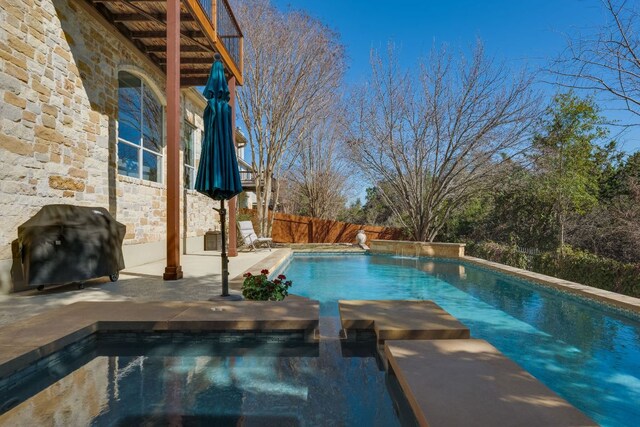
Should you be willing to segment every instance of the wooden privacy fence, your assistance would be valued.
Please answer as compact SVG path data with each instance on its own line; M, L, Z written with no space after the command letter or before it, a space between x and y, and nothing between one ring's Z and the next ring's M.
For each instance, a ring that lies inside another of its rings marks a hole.
M360 229L364 230L368 241L375 239L382 240L398 240L403 238L402 230L396 228L355 224L331 220L326 220L310 217L286 214L276 212L273 225L272 236L274 242L279 243L355 243L356 234ZM239 214L247 214L252 216L255 231L259 231L255 221L255 211L247 209L241 209Z

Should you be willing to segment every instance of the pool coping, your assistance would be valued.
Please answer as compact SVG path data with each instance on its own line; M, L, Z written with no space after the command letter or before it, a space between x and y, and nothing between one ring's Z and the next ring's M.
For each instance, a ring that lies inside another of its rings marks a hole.
M339 300L338 305L340 322L348 340L352 331L365 330L374 330L379 344L389 340L470 339L470 332L469 328L433 301L427 300Z
M277 331L292 332L304 331L308 336L313 336L319 324L319 305L317 301L294 295L283 301L234 301L219 297L212 301L90 301L79 302L49 310L45 312L0 328L0 377L5 377L54 352L92 334L105 331L152 332L157 331L230 331L244 332L248 331L269 332ZM291 249L279 249L245 271L254 271L265 268L272 270L287 260L291 255ZM244 273L236 276L230 282L230 288L240 292Z
M91 301L79 302L53 309L18 322L0 328L0 377L5 377L62 348L92 334L107 331L150 332L159 331L187 331L191 332L210 331L245 332L297 332L302 331L312 337L319 324L319 305L317 301L294 295L282 301L235 301L218 298L214 301ZM247 270L254 272L264 268L272 270L289 258L291 254L290 249L279 249ZM230 288L237 292L241 290L244 272L230 280Z
M120 301L79 302L54 309L0 329L0 377L5 377L27 366L31 363L83 338L98 332L120 331L135 332L177 331L201 332L206 331L251 332L304 332L306 336L312 337L319 324L319 302L309 299L295 298L279 302L267 301L238 301L192 302L172 301L154 302Z
M589 286L543 274L530 271L466 255L459 258L462 261L466 261L473 265L479 266L503 273L563 291L566 291L576 295L625 309L636 313L640 313L640 298L633 297L598 288Z
M245 273L250 273L254 275L260 274L261 270L266 269L272 274L280 269L281 265L288 261L293 254L293 250L289 248L281 248L275 250L267 257L248 268L240 274L229 280L229 288L233 290L241 293Z
M395 375L420 426L463 425L469 424L470 418L476 425L499 425L538 426L543 425L566 426L598 426L588 416L527 372L485 340L471 339L451 339L447 340L387 340L383 345L390 375Z

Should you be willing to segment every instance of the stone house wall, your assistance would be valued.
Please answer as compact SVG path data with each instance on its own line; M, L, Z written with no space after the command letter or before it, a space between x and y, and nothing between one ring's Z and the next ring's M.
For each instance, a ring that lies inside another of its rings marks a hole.
M0 4L0 103L0 264L0 284L7 291L8 271L12 256L12 241L17 238L17 227L31 217L44 205L57 203L105 207L121 222L128 226L124 245L138 245L165 240L166 173L161 184L117 175L118 72L123 70L139 76L155 93L164 104L165 75L115 29L82 0L3 0ZM216 222L210 200L192 191L185 191L183 197L184 238L200 236ZM204 100L193 88L181 91L184 118L196 127L201 138ZM200 145L196 143L196 165Z

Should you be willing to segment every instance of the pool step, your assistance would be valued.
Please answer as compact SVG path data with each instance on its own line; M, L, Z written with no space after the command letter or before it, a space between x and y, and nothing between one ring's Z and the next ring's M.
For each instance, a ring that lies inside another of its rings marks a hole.
M470 337L470 332L468 328L434 302L422 300L340 300L339 309L342 327L346 331L346 336L351 336L350 331L357 331L370 330L374 331L380 344L389 339L465 339Z
M593 426L597 424L498 351L495 347L483 340L471 339L469 329L432 301L359 300L355 301L339 301L340 318L345 335L343 343L364 341L374 333L381 364L398 383L411 408L418 423L423 426L464 426L469 425L494 426Z
M465 425L534 427L545 426L598 426L594 422L484 340L468 339L464 340L412 340L386 341L384 346L390 375L395 375L420 425L433 427L442 426L461 426Z

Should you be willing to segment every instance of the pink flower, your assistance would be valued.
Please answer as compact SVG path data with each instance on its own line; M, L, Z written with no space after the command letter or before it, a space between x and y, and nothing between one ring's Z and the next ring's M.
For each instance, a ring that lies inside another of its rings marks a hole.
M269 271L267 269L263 269L262 271L261 269L261 274L269 274Z
M244 274L243 277L248 277L246 278L251 277L252 277L252 274L249 272L248 272Z
M287 279L286 278L286 276L282 274L281 274L276 277L281 280Z

